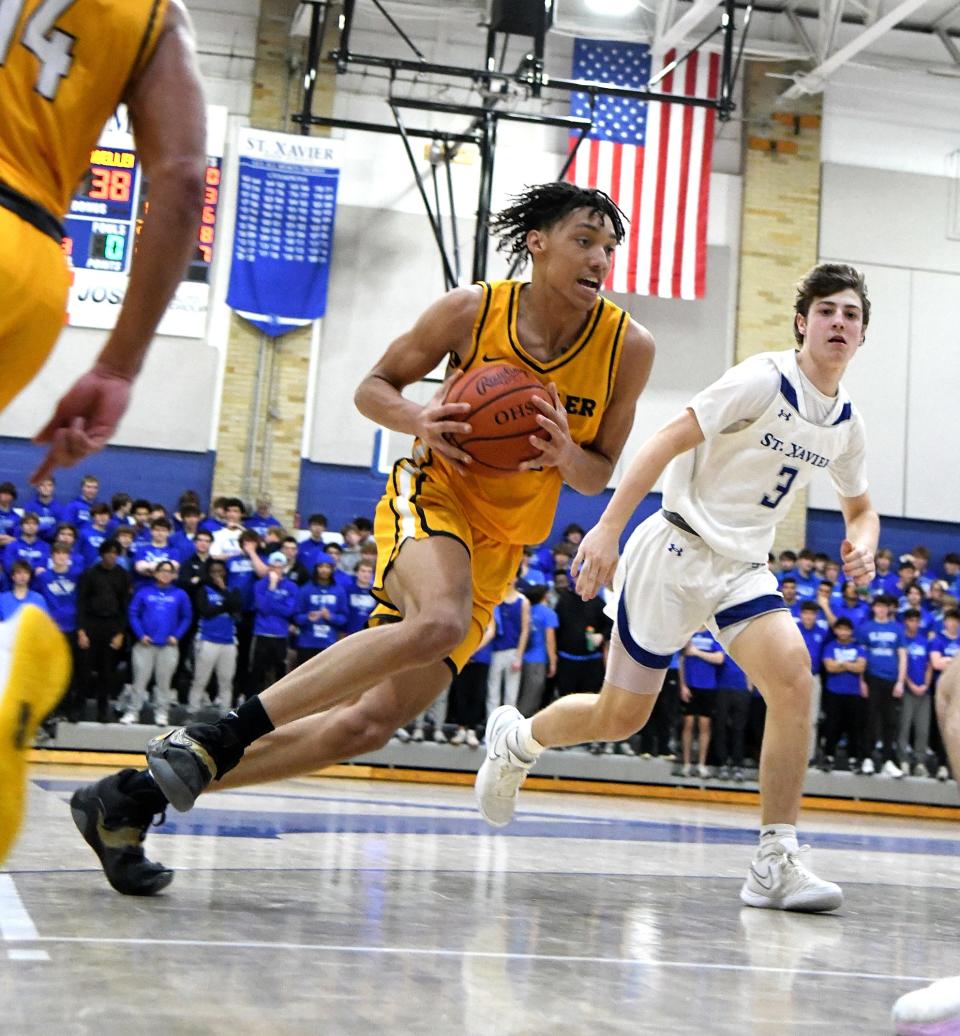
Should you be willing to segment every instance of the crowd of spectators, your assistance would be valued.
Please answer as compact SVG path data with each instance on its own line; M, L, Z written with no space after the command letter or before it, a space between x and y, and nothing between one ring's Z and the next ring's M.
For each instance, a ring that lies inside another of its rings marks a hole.
M288 530L271 514L268 496L247 509L239 498L217 498L206 515L195 492L185 491L174 510L120 492L102 502L97 478L84 476L75 499L58 502L52 478L22 502L13 483L0 482L0 621L8 620L25 600L46 608L68 638L74 658L74 676L57 714L64 719L168 724L172 709L223 711L365 625L376 602L371 592L377 554L369 519L357 518L337 532L329 530L324 514L311 514L304 530ZM930 552L920 546L896 559L888 549L877 551L877 576L868 588L845 582L840 564L822 553L784 551L769 561L810 654L812 695L810 764L892 777L948 777L934 706L937 678L960 647L960 554L947 554L938 573L930 572ZM584 530L572 524L557 544L525 548L520 569L474 656L432 707L396 737L478 747L487 714L502 703L514 704L528 717L558 695L600 692L611 624L600 599L584 603L571 587L569 569ZM739 781L759 757L765 713L763 699L709 631L703 628L674 658L646 729L627 742L586 746L595 753L658 756L676 761L676 775Z

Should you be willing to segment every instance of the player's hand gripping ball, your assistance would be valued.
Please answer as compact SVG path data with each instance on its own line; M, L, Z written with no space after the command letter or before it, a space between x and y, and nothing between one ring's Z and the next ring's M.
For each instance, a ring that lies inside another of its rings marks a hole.
M531 434L546 439L548 435L538 424L537 417L541 412L533 401L536 396L551 404L550 392L528 371L507 363L484 364L454 382L444 403L468 402L472 410L462 419L471 425L471 433L465 436L449 435L450 441L472 457L480 471L515 472L523 462L537 459L541 453L528 441Z

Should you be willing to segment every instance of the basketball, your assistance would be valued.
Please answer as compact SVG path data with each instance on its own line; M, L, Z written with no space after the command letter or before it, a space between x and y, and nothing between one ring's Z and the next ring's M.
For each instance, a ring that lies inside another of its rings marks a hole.
M464 418L472 427L471 433L466 437L450 436L452 442L471 456L476 463L486 469L501 472L515 472L522 462L536 459L540 452L528 441L531 433L547 439L547 434L536 422L540 411L532 400L538 397L550 402L550 393L531 373L507 363L485 364L455 381L444 402L450 403L465 402L471 405L471 412Z

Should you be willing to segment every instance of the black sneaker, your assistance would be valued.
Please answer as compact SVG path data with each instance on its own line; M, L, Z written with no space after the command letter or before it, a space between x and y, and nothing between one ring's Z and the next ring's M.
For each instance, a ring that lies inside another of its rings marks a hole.
M150 771L158 785L173 807L180 812L189 811L202 791L215 779L236 766L243 754L244 748L227 725L219 724L196 724L175 729L148 742L146 756Z
M161 792L145 784L145 776L130 768L79 789L73 794L70 802L73 819L82 836L99 858L108 881L115 890L126 895L152 896L168 886L175 873L161 864L150 861L145 857L142 844L155 815L160 812L162 824L163 805Z

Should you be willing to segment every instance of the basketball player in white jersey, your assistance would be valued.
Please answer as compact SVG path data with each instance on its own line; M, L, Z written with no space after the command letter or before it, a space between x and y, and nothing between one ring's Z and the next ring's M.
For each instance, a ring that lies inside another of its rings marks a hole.
M867 493L864 423L840 384L846 367L862 343L871 310L862 274L851 267L826 263L813 269L798 287L793 327L798 349L764 353L745 360L695 397L683 412L648 439L633 460L595 528L583 539L572 567L578 593L588 600L613 579L614 592L606 610L616 622L601 695L568 695L526 721L514 708L501 707L487 719L487 757L477 777L476 792L481 813L494 827L509 823L523 779L544 748L628 738L648 721L671 657L705 623L766 698L767 716L760 763L761 840L740 896L750 906L807 911L835 910L843 902L840 887L817 877L803 862L795 831L807 762L810 699L809 654L766 564L776 525L818 468L826 468L839 495L847 535L840 549L847 577L864 586L872 577L880 522ZM619 540L625 525L666 467L663 509L633 531L618 565Z
M913 991L899 998L893 1009L893 1019L897 1036L958 1036L960 1032L960 975L942 979L925 988ZM957 656L943 673L937 685L936 700L938 722L954 779L960 781L960 656Z

